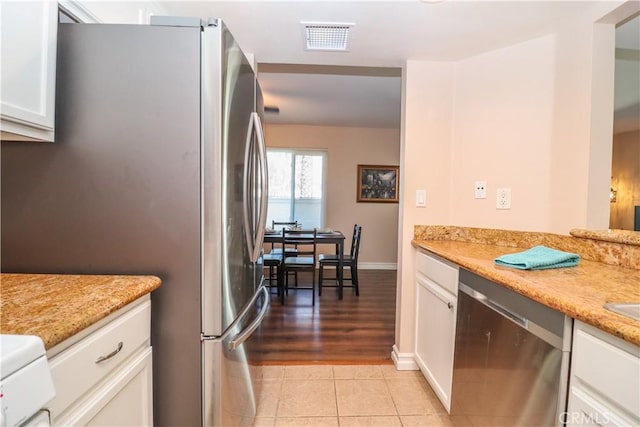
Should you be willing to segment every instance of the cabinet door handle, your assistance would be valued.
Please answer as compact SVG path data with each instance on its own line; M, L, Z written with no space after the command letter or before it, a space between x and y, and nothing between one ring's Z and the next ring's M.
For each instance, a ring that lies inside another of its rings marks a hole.
M435 285L426 280L422 278L418 277L417 281L424 289L437 298L442 302L445 303L450 310L454 308L455 304L450 301L448 297L443 295L445 293L439 285Z
M106 355L98 357L95 361L95 364L98 364L109 359L113 357L121 351L123 347L123 343L121 340L118 344L116 349L110 353Z

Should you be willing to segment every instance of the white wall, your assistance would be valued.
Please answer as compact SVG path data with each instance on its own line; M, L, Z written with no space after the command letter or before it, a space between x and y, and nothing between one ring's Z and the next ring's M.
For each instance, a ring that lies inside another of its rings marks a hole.
M407 61L403 73L403 99L401 149L401 190L398 261L396 311L396 344L393 352L398 367L412 368L413 361L414 323L415 309L415 285L413 277L414 252L411 246L415 224L447 224L450 216L450 208L452 165L452 143L454 71L454 64L441 62ZM415 193L417 189L427 189L427 206L422 208L415 207Z
M572 228L607 229L609 220L608 203L609 183L611 171L611 147L613 123L613 104L614 26L597 24L583 21L565 25L556 35L555 49L551 53L556 56L556 79L553 110L554 129L550 159L551 167L551 188L548 203L550 226L548 231L566 234Z
M415 224L437 224L538 231L566 234L573 228L608 228L608 189L611 170L611 146L613 115L613 23L595 24L599 19L619 5L615 3L588 4L590 16L576 17L575 22L564 22L562 28L550 34L454 63L438 63L411 60L406 63L403 88L403 125L401 156L405 179L400 215L400 234L395 346L394 357L398 366L410 367L414 345L415 285L413 275L413 251L410 243ZM512 209L495 210L495 189L508 186L512 191ZM473 185L475 180L487 180L489 189L487 200L474 199ZM414 196L416 188L427 188L427 208L414 208Z
M450 212L449 223L459 225L532 231L542 231L566 234L573 228L608 228L608 189L611 164L613 61L600 53L613 50L613 25L579 23L559 32L458 62L455 67L454 112ZM512 201L510 210L496 210L496 188L511 187ZM488 199L474 199L473 182L480 179L488 181Z
M455 71L454 119L452 157L451 213L448 223L476 227L542 231L549 229L548 204L550 185L550 157L552 145L555 61L553 36L547 36L456 63ZM496 188L511 188L512 201L510 210L496 210ZM488 199L474 199L474 180L487 180Z

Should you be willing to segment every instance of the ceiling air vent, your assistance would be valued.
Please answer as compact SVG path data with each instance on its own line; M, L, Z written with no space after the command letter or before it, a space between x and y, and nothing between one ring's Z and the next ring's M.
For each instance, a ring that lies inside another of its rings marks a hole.
M314 22L301 22L304 31L305 45L305 50L336 51L347 51L348 45L348 38L351 28L356 24L350 23Z

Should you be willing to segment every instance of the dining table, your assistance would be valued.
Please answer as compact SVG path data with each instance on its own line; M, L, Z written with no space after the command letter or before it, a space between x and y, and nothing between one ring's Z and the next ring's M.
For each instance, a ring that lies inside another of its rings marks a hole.
M336 272L338 295L339 300L343 300L343 269L344 247L345 235L340 231L335 230L323 231L318 230L316 233L316 244L328 244L335 245L335 252L339 261ZM298 231L294 234L288 234L286 229L284 238L289 242L295 243L296 239L303 241L313 238L313 234L314 230L302 230L303 232ZM264 243L272 244L280 242L281 236L281 231L266 229L264 237Z

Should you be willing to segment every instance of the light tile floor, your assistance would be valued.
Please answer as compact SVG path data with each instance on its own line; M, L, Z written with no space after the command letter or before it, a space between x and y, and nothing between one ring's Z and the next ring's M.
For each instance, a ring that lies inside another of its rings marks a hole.
M465 417L450 417L433 392L420 371L397 371L393 365L328 365L298 366L289 365L285 366L264 366L261 370L261 388L258 400L257 415L254 426L330 426L334 427L371 426L385 427L400 426L414 426L445 427L472 426L471 421Z

